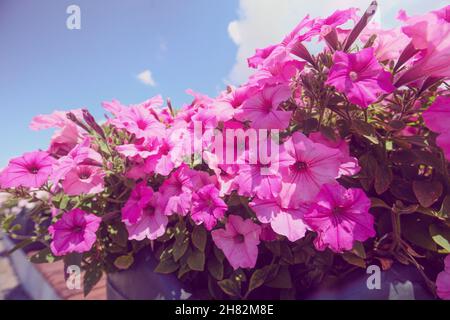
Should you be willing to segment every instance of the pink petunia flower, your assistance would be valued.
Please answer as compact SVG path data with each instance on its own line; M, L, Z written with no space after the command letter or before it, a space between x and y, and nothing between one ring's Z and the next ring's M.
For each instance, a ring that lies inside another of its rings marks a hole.
M75 196L83 194L96 194L102 192L104 189L104 181L105 173L101 168L94 166L83 165L79 165L68 172L65 177L62 183L63 188L65 193L71 196Z
M447 255L445 259L445 266L444 270L440 273L438 275L436 281L437 290L437 294L441 299L446 300L450 300L450 255Z
M128 200L122 209L122 221L127 222L133 224L137 222L141 215L141 211L149 204L154 194L153 189L147 186L146 182L142 182L137 184L133 190Z
M244 102L235 117L241 121L246 121L248 120L252 122L252 128L257 129L279 129L283 130L288 127L292 112L290 111L284 111L279 108L280 104L291 97L291 92L289 86L285 85L280 85L278 86L266 87Z
M191 208L191 204L192 194L194 190L194 186L192 178L195 174L195 171L189 168L186 164L183 164L173 172L168 179L164 181L159 190L161 197L161 201L164 205L164 213L167 215L171 215L175 213L184 216L188 214Z
M126 204L122 209L122 220L126 225L129 235L130 240L136 240L140 241L146 239L154 240L163 235L165 232L168 221L168 217L164 215L160 201L161 196L159 193L155 193L151 187L147 186L146 182L140 182L132 192Z
M52 225L48 229L53 241L51 243L50 247L53 253L57 256L62 256L74 252L82 253L89 251L92 247L96 240L96 231L98 230L101 220L102 219L93 214L89 214L79 209L75 209L62 215L61 219L60 219Z
M227 259L235 271L239 268L253 268L255 267L258 255L258 246L260 242L261 227L248 219L244 221L240 216L230 215L225 226L225 229L219 229L211 232L212 238L216 246L223 251Z
M48 152L56 156L65 156L79 143L83 140L83 138L87 133L73 122L67 118L67 114L70 112L74 114L77 118L82 119L82 109L75 109L68 111L56 111L48 115L39 115L33 118L30 127L33 130L42 130L52 128L56 128L58 129L54 134L51 140Z
M219 190L214 184L210 184L203 187L197 191L192 195L192 206L191 217L197 225L203 224L207 230L212 230L216 225L218 220L224 217L225 212L228 208L225 202L220 198L219 194Z
M326 183L333 183L339 175L339 171L342 154L338 149L328 147L322 144L314 142L301 133L295 132L290 139L285 142L283 146L290 158L290 162L289 167L280 169L283 180L280 196L284 208L297 208L304 202L312 201L319 191L322 185Z
M248 204L254 211L259 221L263 223L269 223L274 232L280 235L286 236L290 241L294 242L304 237L307 230L310 230L303 219L303 215L307 208L306 206L302 206L298 209L293 209L283 208L279 198L275 198L264 200L255 198Z
M117 114L115 119L110 120L111 124L120 129L124 129L131 134L135 134L136 138L145 138L158 137L164 134L165 130L165 125L157 120L154 113L143 105L137 105L122 109L120 113Z
M319 132L314 132L309 134L309 138L316 143L320 143L328 147L333 148L340 150L342 155L340 161L341 164L339 170L339 176L352 176L357 174L361 169L358 163L358 159L350 156L350 151L348 143L343 139L337 137L335 141L329 139Z
M167 216L163 214L162 209L159 202L160 196L159 192L155 192L145 207L142 208L139 212L139 217L136 223L129 223L126 219L124 222L127 228L129 235L129 240L134 240L141 241L146 238L150 240L155 240L161 236L165 233L168 222Z
M308 210L303 215L304 220L312 230L317 232L317 237L315 241L315 247L319 250L323 250L328 247L335 252L339 253L347 250L351 250L355 241L364 241L371 237L375 236L374 223L374 218L369 212L371 205L370 200L361 189L346 189L338 184L327 184L322 187L320 192Z
M411 40L412 45L414 49L419 51L417 58L413 63L401 76L396 83L397 86L408 84L415 81L419 81L429 77L450 77L450 65L448 62L450 59L450 18L448 14L450 5L438 10L423 15L412 17L407 19L402 30Z
M51 179L53 183L57 184L66 177L69 172L77 168L78 165L89 165L100 167L103 161L101 155L90 147L91 142L90 138L87 137L66 155L58 159L58 161L54 164Z
M372 103L376 101L381 94L387 94L393 92L396 88L392 85L391 78L391 74L383 69L375 57L373 48L367 48L355 53L348 54L337 50L333 57L333 63L326 84L333 86L340 92L346 94L349 101L363 108L367 108Z
M450 119L450 97L440 96L434 102L422 115L426 125L429 129L435 132L440 133L436 141L438 146L442 148L444 152L446 159L450 161L450 127L449 123Z
M4 188L14 188L19 186L33 188L38 188L45 184L48 181L49 177L52 173L52 167L56 160L46 152L38 151L34 152L26 153L20 157L12 159L4 170L0 173L0 186Z

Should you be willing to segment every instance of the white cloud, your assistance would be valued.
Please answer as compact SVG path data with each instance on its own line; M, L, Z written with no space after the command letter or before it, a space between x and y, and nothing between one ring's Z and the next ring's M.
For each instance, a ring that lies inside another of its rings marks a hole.
M156 83L154 79L153 78L152 73L151 71L147 69L138 74L137 77L143 84L153 87L156 86Z
M228 76L229 81L236 84L243 82L251 72L247 66L246 59L251 56L256 48L261 48L281 41L284 35L291 31L300 20L308 13L313 17L325 17L338 9L343 9L351 7L358 7L364 12L371 2L370 0L239 0L239 19L231 22L228 27L229 36L238 47L236 58L236 62ZM379 9L375 18L377 22L386 27L391 27L396 25L395 17L399 9L405 9L408 14L417 14L442 7L447 4L447 0L434 0L430 1L416 0L379 0Z

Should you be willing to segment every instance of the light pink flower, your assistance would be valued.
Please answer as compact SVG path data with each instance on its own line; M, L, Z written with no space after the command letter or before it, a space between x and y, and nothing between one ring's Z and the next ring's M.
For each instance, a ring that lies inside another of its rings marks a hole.
M14 188L19 186L33 188L39 188L47 182L52 172L52 167L55 161L56 160L46 152L38 151L26 153L20 157L12 159L4 170L0 173L0 186L4 188Z
M355 53L348 54L337 50L333 57L333 63L326 84L333 86L340 92L346 94L349 101L363 108L367 108L372 103L376 101L381 94L387 94L393 92L395 89L391 82L391 74L383 69L375 57L373 48L367 48Z
M376 58L380 61L397 60L402 52L408 44L410 40L402 31L401 28L396 28L384 30L374 24L369 24L363 31L360 37L362 42L366 43L369 40L371 36L376 35L373 46L375 53Z
M154 113L143 105L136 105L121 110L121 112L117 114L115 119L110 120L111 124L120 129L124 129L138 138L145 138L158 137L164 134L165 130L165 125L157 120Z
M441 299L446 300L450 300L450 255L447 255L445 259L445 266L444 270L440 273L438 275L436 281L437 290L437 294Z
M320 192L308 210L303 215L304 220L312 230L317 232L317 237L315 241L315 245L318 250L324 250L328 247L335 252L342 252L346 250L351 250L355 241L364 241L371 237L375 236L374 223L374 218L369 212L371 205L370 200L361 189L346 189L338 184L328 184L323 186Z
M424 15L412 17L406 20L406 25L401 30L409 37L414 48L419 51L419 55L410 68L409 67L396 83L397 86L408 84L412 82L422 80L429 77L441 77L446 78L450 77L450 64L447 62L450 61L450 19L448 13L450 5L440 10L428 13Z
M279 129L283 130L288 127L292 112L280 109L280 104L291 97L291 92L289 86L285 85L279 85L281 86L266 87L244 102L241 108L236 115L237 120L246 121L248 120L252 122L252 128L257 129Z
M248 205L254 210L259 221L263 223L269 223L275 233L285 236L291 241L294 242L304 237L306 232L309 228L305 223L303 219L303 215L307 207L303 206L297 209L293 209L283 208L279 198L275 198L264 200L255 198Z
M96 194L102 192L104 189L104 181L105 173L100 167L84 165L78 165L77 167L70 170L66 175L62 183L62 185L64 192L71 196L75 196L83 194Z
M450 119L450 97L440 96L434 102L422 115L426 125L429 129L435 132L440 133L436 141L438 146L442 148L444 152L446 159L450 161L450 127L449 123Z
M218 220L224 217L225 212L228 208L225 202L220 198L219 194L219 190L214 184L209 184L196 191L192 196L192 206L191 217L197 225L203 224L207 230L212 230L216 225Z
M75 209L62 215L61 219L60 219L52 225L48 229L53 241L51 243L50 247L53 253L57 256L62 256L74 252L82 253L89 251L92 247L96 240L96 231L98 230L101 220L102 219L93 214L89 214L79 209Z
M261 227L248 219L244 221L240 216L230 215L224 229L215 230L211 232L212 238L216 246L223 251L228 261L235 270L239 268L253 268L255 267L258 255L258 246L260 242Z
M358 173L361 169L356 158L350 156L350 152L348 143L343 139L337 136L335 141L329 139L319 132L314 132L309 134L309 138L316 143L320 143L328 147L333 148L340 150L342 155L340 160L341 164L339 170L339 176L352 176Z
M67 155L62 157L54 164L51 179L53 183L57 184L66 177L69 172L75 169L80 165L86 165L100 167L103 161L101 155L90 147L91 142L90 138L85 138L82 142L76 145Z
M83 116L81 108L68 111L56 111L48 115L39 115L33 118L30 127L33 130L42 130L52 128L59 128L54 134L51 140L48 152L56 156L66 156L77 144L81 142L86 132L66 117L69 112L74 114L77 118L82 119Z
M332 183L339 175L340 161L343 154L337 149L328 147L319 143L315 143L299 132L295 132L290 139L284 143L284 147L287 153L291 158L289 167L281 170L283 181L280 197L284 208L297 208L304 202L312 201L319 191L322 185L326 183Z

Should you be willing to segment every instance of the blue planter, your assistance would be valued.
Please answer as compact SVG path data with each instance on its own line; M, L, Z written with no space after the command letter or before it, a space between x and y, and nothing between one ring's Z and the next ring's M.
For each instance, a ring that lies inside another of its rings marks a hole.
M360 269L333 286L326 287L322 286L301 298L307 300L425 300L434 299L425 284L419 272L412 266L405 266L397 263L387 271L381 271L380 276L379 288L369 289L367 284L370 274L366 274L365 270ZM174 274L166 275L159 274L154 272L157 262L151 252L145 251L136 256L134 265L128 270L109 274L107 281L107 296L109 300L189 300L199 298L192 290L186 288ZM264 290L255 297L251 299L271 299L270 290Z

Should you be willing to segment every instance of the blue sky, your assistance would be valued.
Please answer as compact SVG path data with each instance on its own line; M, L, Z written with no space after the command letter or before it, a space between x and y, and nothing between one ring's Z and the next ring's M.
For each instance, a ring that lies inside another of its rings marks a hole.
M27 129L33 115L50 113L56 109L63 110L85 106L100 118L103 113L100 103L105 100L118 99L126 103L137 103L159 93L166 97L171 97L175 105L190 102L190 97L184 92L188 88L214 96L224 86L223 81L234 63L236 47L227 34L228 23L237 16L238 0L217 1L205 0L178 1L174 0L156 1L133 0L129 1L107 0L57 0L0 0L0 100L2 113L0 119L0 166L4 166L9 158L37 148L46 148L52 131L36 132ZM75 3L81 8L81 30L67 30L66 25L66 7ZM150 69L157 86L145 85L137 79L137 74Z
M65 110L87 106L96 116L102 118L103 112L100 103L106 100L118 99L127 104L140 102L159 93L165 98L170 97L177 108L191 99L184 91L188 88L213 96L229 82L237 84L245 80L249 73L246 60L256 49L278 42L308 13L314 16L326 16L336 10L353 6L365 10L370 0L112 0L0 0L0 111L0 168L7 164L8 159L39 148L46 150L52 131L36 132L27 129L33 115L50 113L55 110ZM394 27L397 23L395 17L399 9L406 9L409 14L417 14L436 9L448 4L448 0L379 0L379 12L375 20L385 27ZM77 4L81 10L81 30L70 30L66 29L67 6ZM150 70L152 78L148 78L145 85L136 75Z

